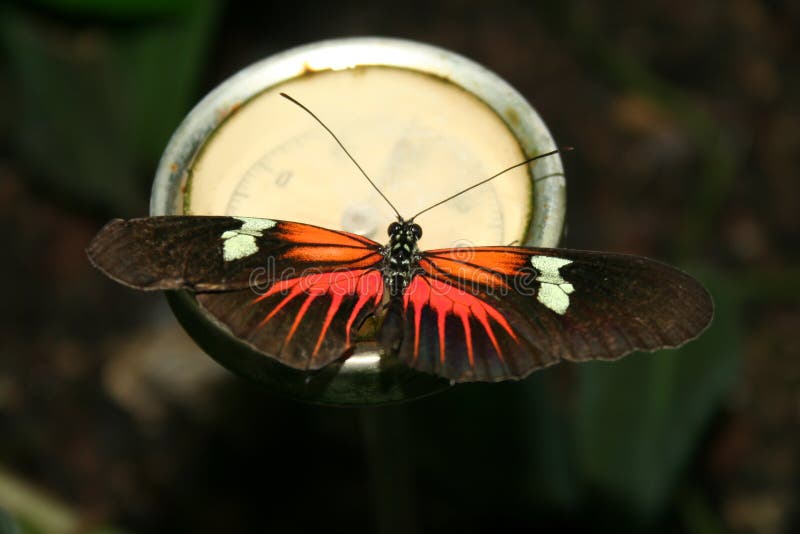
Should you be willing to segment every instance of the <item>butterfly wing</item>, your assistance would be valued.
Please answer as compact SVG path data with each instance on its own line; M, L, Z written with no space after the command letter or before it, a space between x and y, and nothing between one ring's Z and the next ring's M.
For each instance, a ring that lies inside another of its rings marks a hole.
M225 291L250 288L256 276L263 285L277 278L288 278L312 268L327 270L341 268L345 265L351 268L370 267L376 263L379 244L361 236L298 223L257 218L214 216L165 216L111 221L93 239L87 250L90 261L109 277L125 285L142 290L189 289L195 291Z
M524 377L533 370L564 360L616 359L634 350L651 350L678 346L700 334L710 322L713 312L712 300L701 284L687 274L662 263L635 256L570 250L509 247L486 247L473 249L448 249L423 252L419 264L421 270L408 287L396 312L402 319L387 318L386 326L400 330L397 335L383 335L389 349L414 368L459 381L492 381Z
M215 217L175 216L112 221L97 234L87 251L93 264L114 280L138 289L149 290L188 289L194 291L198 302L235 335L256 349L292 367L303 369L317 369L344 355L352 345L354 332L366 317L374 313L383 296L383 279L379 269L383 260L378 243L357 235L292 222L240 217Z

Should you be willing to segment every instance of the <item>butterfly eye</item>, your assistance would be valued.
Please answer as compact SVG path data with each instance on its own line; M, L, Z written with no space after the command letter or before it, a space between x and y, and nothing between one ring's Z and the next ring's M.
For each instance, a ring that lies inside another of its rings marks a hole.
M416 224L411 225L411 230L416 239L420 239L422 235L422 230L420 226Z
M398 231L400 228L400 224L396 222L392 222L389 226L387 231L389 236L395 235Z

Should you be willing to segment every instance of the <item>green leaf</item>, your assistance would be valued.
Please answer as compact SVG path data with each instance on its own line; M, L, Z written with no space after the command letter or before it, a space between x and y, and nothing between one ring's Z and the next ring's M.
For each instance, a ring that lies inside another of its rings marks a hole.
M0 47L10 82L10 101L6 104L16 150L30 172L26 174L53 190L83 203L101 206L121 216L139 211L144 202L156 163L171 134L196 98L196 84L218 5L217 0L197 0L194 8L179 16L141 20L127 25L94 23L82 26L44 17L18 6L0 6Z

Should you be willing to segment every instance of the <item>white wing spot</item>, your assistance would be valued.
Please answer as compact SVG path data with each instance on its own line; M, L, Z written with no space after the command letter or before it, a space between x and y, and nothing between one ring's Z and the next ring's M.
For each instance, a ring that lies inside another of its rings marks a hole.
M264 230L268 230L276 225L276 221L267 219L240 217L234 217L244 223L240 229L225 231L220 238L224 240L223 247L223 258L226 262L244 258L252 255L259 251L256 242L256 237L262 237Z
M540 274L534 279L541 283L540 287L537 292L537 300L545 306L555 312L561 315L565 314L569 306L570 301L568 295L574 292L574 288L572 284L563 279L559 271L561 267L572 263L572 261L556 257L544 256L532 256L530 261L532 265Z

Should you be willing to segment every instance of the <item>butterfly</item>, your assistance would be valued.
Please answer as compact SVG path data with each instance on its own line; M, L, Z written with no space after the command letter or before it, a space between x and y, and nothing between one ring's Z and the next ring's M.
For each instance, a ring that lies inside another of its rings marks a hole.
M698 336L711 322L714 303L702 284L686 273L658 261L630 255L564 249L505 246L419 250L422 227L414 221L419 215L516 167L557 152L553 151L526 160L435 204L409 218L403 218L326 125L304 105L282 93L323 125L398 216L388 227L385 245L353 233L296 222L247 217L219 216L165 216L111 221L96 235L87 250L91 263L112 279L138 290L190 290L199 304L230 332L266 356L296 369L314 371L347 357L354 350L360 330L369 318L375 318L383 357L396 358L414 369L457 382L519 380L535 370L563 361L613 360L631 352L676 347Z

